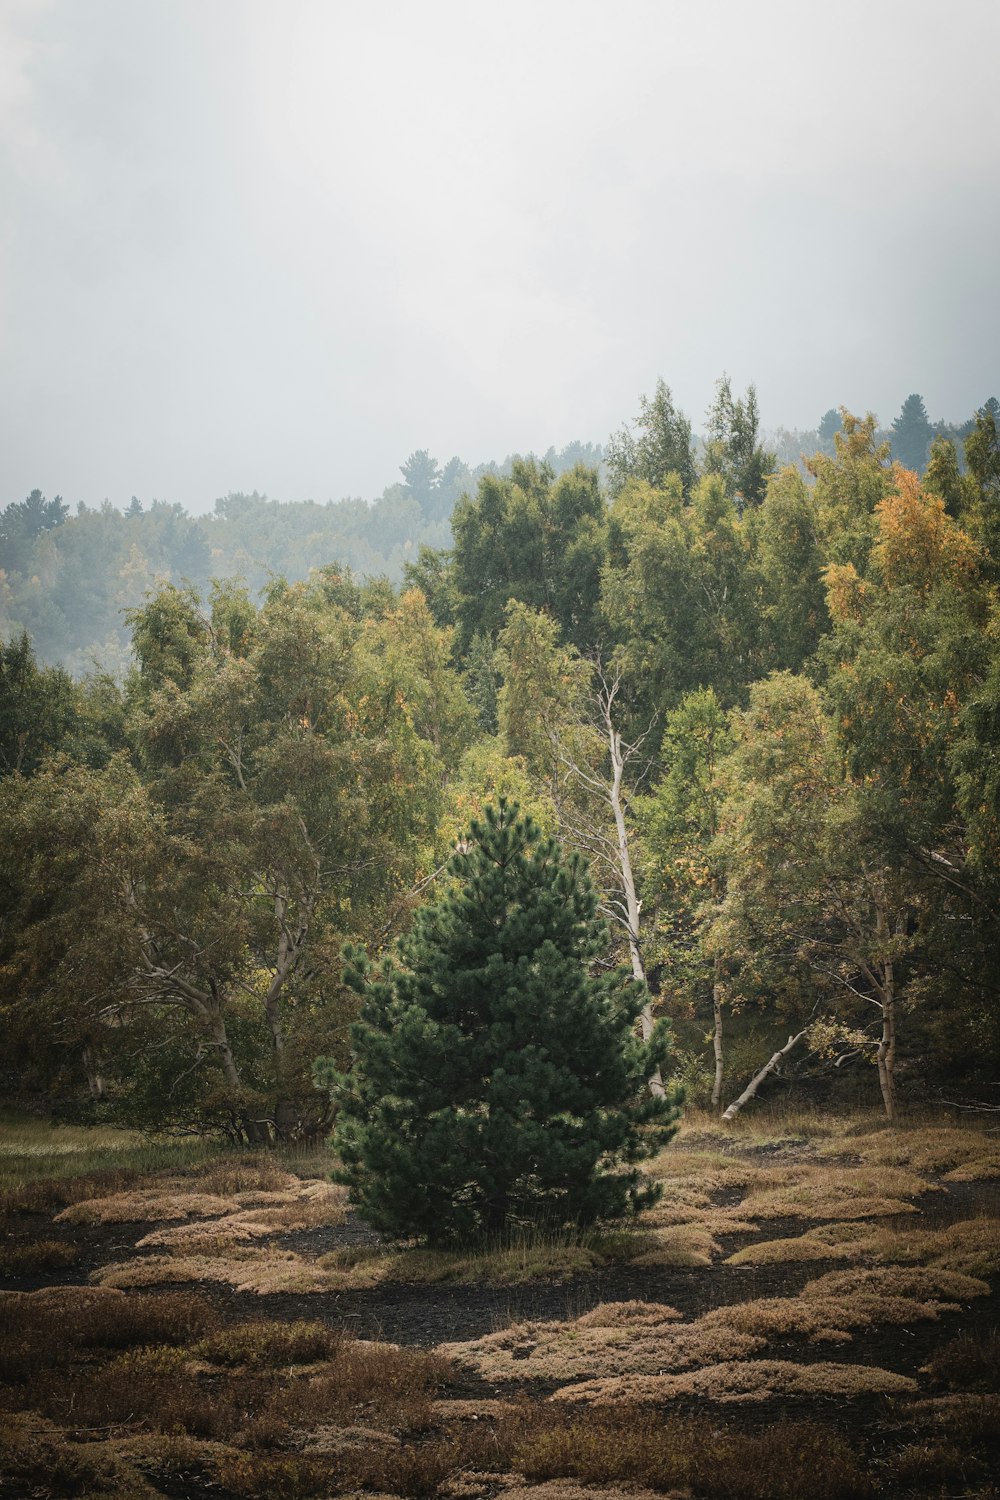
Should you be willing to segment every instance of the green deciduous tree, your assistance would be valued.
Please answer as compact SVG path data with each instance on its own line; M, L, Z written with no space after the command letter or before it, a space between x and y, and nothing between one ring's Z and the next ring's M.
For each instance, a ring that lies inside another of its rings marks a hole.
M749 533L716 474L701 479L689 504L684 502L677 479L660 491L639 483L628 485L615 502L610 518L609 561L603 576L602 608L620 644L621 657L647 725L651 712L675 705L683 694L699 686L713 685L724 703L732 702L758 673L760 615Z
M210 614L190 592L166 588L132 617L139 666L129 684L128 707L135 752L101 768L48 766L27 782L15 775L0 811L0 835L19 850L11 895L19 916L6 957L10 1000L43 1013L61 988L76 995L80 1014L117 1044L129 1032L143 1061L167 1042L175 1082L196 1075L202 1087L190 1109L191 1085L162 1091L159 1120L212 1123L222 1106L247 1138L289 1137L315 1122L317 1098L308 1081L308 1067L341 1022L339 969L330 967L343 939L393 927L401 898L430 862L444 776L467 744L470 711L449 664L449 637L435 626L418 590L360 619L330 598L341 586L321 576L312 586L276 586L259 612L239 590L217 589Z
M759 582L762 659L773 669L799 671L813 654L829 623L822 571L827 560L820 533L819 517L814 499L799 471L788 467L770 481L762 504L750 519L751 541Z
M744 397L734 399L729 376L723 375L717 383L716 397L707 414L707 436L704 472L721 474L727 494L741 510L758 506L763 501L768 479L775 466L775 455L765 449L760 441L758 405L755 386L751 383Z
M331 1082L340 1108L335 1137L353 1197L373 1225L395 1235L419 1235L434 1241L505 1235L526 1225L575 1226L634 1211L656 1195L640 1185L634 1164L672 1134L676 1112L673 1099L653 1099L644 1081L666 1055L669 1043L663 1026L644 1044L633 1033L644 999L644 988L621 971L592 976L591 966L604 952L607 937L595 915L597 901L578 858L566 859L514 806L502 802L475 825L452 867L452 883L437 903L423 907L395 956L374 970L359 949L349 952L349 977L363 997L362 1015L353 1032L354 1067L347 1076L318 1069Z
M875 534L875 508L891 489L892 479L889 444L877 442L875 418L871 413L861 420L842 410L843 427L834 436L834 454L817 453L806 465L815 480L812 494L824 557L827 562L851 563L861 575L865 575Z
M723 954L707 954L703 942L704 925L713 904L718 904L724 890L724 869L714 842L718 832L721 798L718 766L733 743L727 719L711 687L689 693L667 717L660 755L664 774L652 793L635 801L632 813L641 832L643 898L655 935L651 946L663 968L665 985L676 1004L700 1013L708 996L711 1000L714 1075L711 1103L720 1106L724 1069L723 1022Z
M0 776L15 771L29 772L35 769L43 756L61 746L71 731L76 717L77 693L69 675L57 668L39 668L26 632L0 646Z
M684 497L691 493L697 478L689 419L675 407L670 389L661 377L657 382L653 398L641 395L639 413L634 422L610 437L605 455L611 494L616 496L630 480L641 480L655 488L663 488L672 476L678 476Z
M556 478L546 465L519 459L513 462L510 478L488 473L481 478L476 496L463 496L453 515L454 546L452 572L460 651L465 654L477 632L495 640L503 626L505 609L510 598L549 612L558 622L565 639L584 649L595 641L600 572L605 552L606 520L604 501L596 471L577 466Z
M778 674L752 687L748 712L737 719L737 742L726 768L727 797L722 809L716 851L726 870L727 892L713 923L709 944L732 962L741 963L755 983L762 977L799 1007L811 991L829 1007L845 1035L876 1058L886 1115L895 1113L895 1066L902 996L902 968L911 949L911 890L891 851L884 847L864 791L845 772L835 730L814 687L792 674ZM868 1024L874 1017L877 1034L868 1038Z
M1000 580L1000 405L994 397L976 415L974 427L964 445L971 482L969 502L964 520L986 551L990 576L993 582Z

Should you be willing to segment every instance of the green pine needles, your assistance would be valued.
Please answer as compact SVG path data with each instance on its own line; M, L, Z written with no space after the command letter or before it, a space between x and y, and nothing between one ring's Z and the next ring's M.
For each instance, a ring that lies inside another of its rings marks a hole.
M357 947L346 951L348 981L363 995L362 1015L352 1030L354 1061L350 1074L337 1074L325 1060L317 1064L317 1080L329 1083L340 1106L334 1140L352 1198L371 1225L394 1236L418 1236L434 1243L505 1238L529 1226L555 1230L633 1214L656 1199L657 1188L641 1184L634 1164L661 1147L676 1129L678 1099L654 1097L646 1082L670 1050L666 1023L659 1023L647 1044L634 1031L647 992L623 970L592 973L609 940L581 858L567 856L503 798L472 826L467 849L451 861L452 882L439 900L418 910L411 932L377 969Z

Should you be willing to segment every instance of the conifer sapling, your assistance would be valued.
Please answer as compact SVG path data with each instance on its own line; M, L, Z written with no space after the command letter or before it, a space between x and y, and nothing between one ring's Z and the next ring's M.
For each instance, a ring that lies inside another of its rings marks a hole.
M568 857L511 803L501 799L472 829L450 865L451 882L440 898L418 910L411 932L377 968L358 947L345 950L347 980L363 996L360 1018L352 1029L353 1067L344 1075L322 1058L316 1065L317 1082L330 1086L339 1108L334 1141L353 1200L369 1223L384 1232L439 1242L506 1236L528 1225L559 1229L636 1212L656 1199L658 1188L641 1184L635 1163L664 1145L676 1128L678 1097L655 1098L646 1083L670 1050L667 1024L661 1021L645 1044L634 1029L648 992L623 969L592 972L609 945L593 889L579 856Z

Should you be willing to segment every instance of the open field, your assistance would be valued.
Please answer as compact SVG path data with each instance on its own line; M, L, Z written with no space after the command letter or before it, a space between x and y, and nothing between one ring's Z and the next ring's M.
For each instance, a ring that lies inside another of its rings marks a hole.
M529 1241L466 1255L384 1244L352 1215L322 1153L291 1157L226 1153L203 1144L9 1122L0 1129L0 1497L170 1497L296 1500L350 1494L529 1500L659 1496L736 1500L860 1497L993 1497L1000 1464L1000 1137L976 1124L933 1117L886 1129L879 1120L755 1111L729 1129L694 1113L650 1169L664 1184L663 1200L635 1228Z

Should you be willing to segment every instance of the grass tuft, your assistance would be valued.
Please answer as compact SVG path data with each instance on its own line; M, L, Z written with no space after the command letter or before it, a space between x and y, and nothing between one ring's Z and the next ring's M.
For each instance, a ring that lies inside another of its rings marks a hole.
M21 1278L41 1272L63 1269L76 1263L81 1255L79 1247L67 1241L47 1239L11 1244L0 1247L0 1277L11 1279Z

